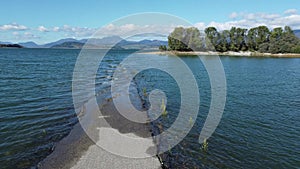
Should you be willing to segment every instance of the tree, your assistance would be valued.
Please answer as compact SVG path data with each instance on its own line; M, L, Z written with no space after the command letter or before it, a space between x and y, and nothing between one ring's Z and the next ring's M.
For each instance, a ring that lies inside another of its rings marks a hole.
M231 34L231 41L233 45L231 45L233 51L246 51L248 49L246 43L246 35L247 29L240 28L236 28L234 27L230 30L232 31Z
M284 53L289 53L293 52L293 48L294 48L300 44L299 38L297 38L292 30L289 26L285 26L284 31L282 34L282 35L279 41L276 42L279 43L279 51L277 52Z
M282 34L282 39L284 39L284 41L289 43L293 45L298 45L299 43L299 38L297 37L296 36L292 30L289 26L285 26L284 31Z
M270 33L269 29L265 26L259 26L258 29L257 36L258 34L257 40L257 44L259 45L268 41L269 39Z
M205 39L206 45L206 49L209 50L214 50L216 47L218 43L219 35L219 34L216 28L214 27L209 27L205 29L206 38Z
M249 50L253 51L257 50L256 43L257 32L257 28L252 28L248 31L247 38L247 45L249 49Z
M216 47L215 47L217 51L221 52L225 52L229 50L230 40L230 32L227 30L225 30L220 33L219 34L219 41Z
M164 45L160 45L159 48L160 51L166 51L167 49L168 48Z
M278 28L275 28L271 31L270 36L270 41L273 42L274 42L280 39L281 37L282 39L283 29L280 27L276 27Z
M293 30L288 26L285 26L284 28L284 32L290 34L294 34Z
M251 28L248 33L247 38L247 45L251 51L257 51L259 46L260 45L264 43L269 41L270 33L269 29L265 26L258 26L260 27Z
M236 27L232 27L230 30L230 43L229 50L234 51L238 51L237 40L237 31Z
M261 52L278 53L292 53L296 51L297 51L297 47L300 43L299 44L299 40L295 35L291 28L287 26L285 26L283 30L281 27L274 28L271 32L269 37L269 41L260 45L258 50Z
M184 43L185 33L185 29L182 27L176 27L172 33L168 36L168 44L170 49L172 50L183 51L187 51L188 49L188 47L186 43Z
M268 53L269 51L269 47L270 47L269 43L264 43L259 46L259 50L258 51L262 53Z
M193 27L191 27L186 29L187 33L188 40L187 38L188 43L188 45L187 43L189 49L198 51L203 50L203 42L201 40L200 36L200 32L197 28Z
M215 50L220 52L233 51L257 51L265 53L285 53L300 52L300 40L295 35L293 31L289 26L275 28L271 31L265 26L257 26L259 27L251 28L247 33L247 29L233 27L229 30L225 30L219 33L215 27L209 27L205 29L206 36L205 37L205 43L200 35L200 31L194 27L187 28L179 27L175 28L173 32L168 36L169 49L174 50L182 51L201 50ZM162 46L158 49L162 50L166 50L166 46Z
M300 53L300 45L295 46L293 47L291 52L294 53Z
M201 50L203 45L201 40L200 37L200 32L197 28L193 27L187 28L179 27L178 27L174 29L174 30L168 37L168 44L170 49L173 50L182 51Z

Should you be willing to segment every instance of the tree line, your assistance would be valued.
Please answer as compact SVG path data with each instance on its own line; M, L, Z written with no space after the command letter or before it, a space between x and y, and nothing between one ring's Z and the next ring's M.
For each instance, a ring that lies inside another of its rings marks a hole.
M202 34L197 28L193 27L188 28L178 27L175 28L168 37L168 47L164 46L159 47L160 50L193 51L216 51L220 52L235 51L257 51L263 53L300 53L300 39L296 37L292 29L288 26L275 28L272 30L265 26L260 26L249 29L233 27L229 30L218 31L215 27L207 27Z

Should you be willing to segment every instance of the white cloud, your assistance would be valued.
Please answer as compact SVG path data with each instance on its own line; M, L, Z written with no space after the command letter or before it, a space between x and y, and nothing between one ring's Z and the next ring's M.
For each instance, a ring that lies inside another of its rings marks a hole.
M198 22L200 23L196 23L194 26L198 28L199 30L203 30L207 27L205 23L203 22Z
M237 13L235 12L230 14L229 18L235 20L231 20L226 22L217 22L213 21L203 26L203 22L197 23L194 25L200 29L204 27L213 26L220 30L230 29L232 27L250 28L255 27L262 25L268 26L271 29L278 27L291 26L293 30L294 29L300 29L300 15L296 14L298 10L290 9L284 12L285 15L264 13Z
M284 14L288 15L292 15L297 14L298 11L295 9L289 9L285 11Z
M26 26L17 24L18 23L12 23L10 24L0 25L0 31L4 31L17 30L27 30L28 28Z
M248 13L242 12L240 13L234 12L229 15L230 20L225 22L219 22L213 21L209 23L199 22L193 25L200 30L204 30L206 27L213 26L220 30L230 29L232 27L239 27L248 29L254 27L262 25L268 26L271 29L278 27L282 27L287 25L292 27L292 29L300 29L300 15L295 14L291 15L291 13L296 12L295 10L288 10L284 13L289 13L290 15L283 14L269 13ZM101 37L117 35L123 37L134 34L149 33L154 33L166 36L176 27L181 25L145 25L140 25L129 23L121 25L109 24L100 28L74 27L75 26L66 25L59 27L54 27L47 29L54 32L62 32L64 36L69 37L80 38L84 38L89 37L96 33L95 37Z
M157 24L149 25L143 25L129 24L119 25L109 24L97 30L97 32L95 36L99 37L104 36L111 36L115 35L119 36L124 37L131 35L135 35L142 34L150 33L158 35L166 36L176 27L180 25L155 25Z
M34 34L35 33L29 32L20 33L18 32L13 32L12 34L14 35L14 39L23 41L25 40L40 39L41 37Z
M125 38L132 35L141 37L144 35L151 35L159 37L166 37L170 34L169 33L173 31L175 27L181 26L183 25L170 24L160 25L162 24L157 24L141 25L129 23L120 25L112 24L112 23L99 28L73 27L72 27L68 25L64 25L64 26L59 28L59 32L64 32L64 36L75 37L77 38L81 36L82 37L89 37L93 35L95 35L91 38L100 38L108 36L119 36Z
M238 17L238 13L234 12L230 14L229 17L229 18L234 19L236 19Z
M92 35L96 30L95 28L79 27L73 27L69 25L65 25L61 27L57 27L57 26L52 28L51 30L55 32L63 32L65 36L73 37L77 38L88 37Z
M52 30L55 32L57 32L61 29L60 28L56 26L55 28L54 26Z
M257 18L259 14L249 13L245 13L247 14L242 14L242 18L249 20L253 20Z
M10 24L0 25L0 31L12 31L8 34L14 39L22 40L37 39L50 39L49 37L53 35L53 37L72 37L77 39L84 38L88 38L97 32L96 37L102 38L101 37L117 35L125 38L129 35L135 35L147 33L153 33L157 35L157 36L166 37L174 28L182 25L169 24L169 25L156 24L148 25L140 25L129 23L124 23L123 25L109 24L100 28L96 28L80 27L68 25L48 27L42 26L31 28L15 23ZM262 25L268 26L271 29L278 27L282 27L287 25L292 27L292 29L300 29L300 14L297 14L297 9L289 9L280 14L272 13L257 13L233 12L228 16L229 20L225 22L220 22L214 21L207 23L203 22L199 22L193 25L200 30L204 30L206 27L213 26L220 30L230 29L232 27L250 28ZM47 37L40 32L48 32Z
M46 27L42 26L40 26L36 29L41 32L49 32L49 31Z

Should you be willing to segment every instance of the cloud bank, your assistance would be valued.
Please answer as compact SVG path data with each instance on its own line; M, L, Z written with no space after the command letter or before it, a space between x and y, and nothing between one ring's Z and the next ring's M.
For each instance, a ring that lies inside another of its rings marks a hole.
M180 26L175 24L165 25L138 25L129 23L121 25L108 24L108 25L98 28L93 28L72 26L68 25L48 27L41 25L35 28L31 28L24 25L19 24L15 23L0 25L0 33L5 34L5 36L9 36L4 32L11 32L8 39L22 40L38 39L41 41L50 37L65 38L70 37L79 39L82 38L89 38L97 31L99 35L106 36L110 36L117 35L122 37L126 37L126 35L133 33L138 34L142 32L156 33L162 35L168 35L175 27ZM194 26L203 31L206 27L213 26L220 30L230 29L232 27L240 27L250 29L248 28L264 25L272 29L276 27L282 27L287 25L292 27L292 29L300 29L300 16L296 9L288 9L280 14L272 13L256 13L234 12L228 15L228 21L222 22L213 21L209 23L201 22L195 23Z
M199 28L201 30L205 29L205 27L212 26L216 27L219 30L224 30L229 29L234 26L235 27L240 27L250 29L248 28L264 25L272 29L278 27L290 26L294 29L300 29L300 15L299 15L297 10L295 9L288 9L281 14L259 13L248 13L240 12L242 13L233 12L229 15L230 21L224 22L217 22L213 21L207 24L203 22L196 23L195 26Z
M28 29L26 26L17 24L18 23L12 23L10 24L0 25L0 31L9 31L14 30L23 31Z

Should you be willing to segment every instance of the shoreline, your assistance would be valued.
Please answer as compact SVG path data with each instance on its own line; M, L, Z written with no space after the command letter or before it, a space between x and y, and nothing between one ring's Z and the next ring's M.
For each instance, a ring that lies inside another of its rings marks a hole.
M87 168L150 168L148 169L157 168L162 168L158 157L156 156L137 159L124 157L113 154L99 147L95 142L99 142L99 132L97 127L101 127L108 128L98 121L104 120L104 118L100 119L95 117L95 113L89 113L89 111L95 111L94 108L89 108L89 100L85 105L83 116L80 117L81 122L76 123L69 134L56 144L54 151L44 159L37 165L38 168L45 169L59 168L64 169L70 168L74 169ZM114 131L127 136L132 135L136 137L146 138L150 136L152 143L151 145L144 145L148 147L157 146L151 136L152 134L149 124L139 124L129 121L119 114L115 108L111 99L110 93L106 90L104 92L99 94L97 98L100 97L100 106L101 112L111 127ZM137 106L142 106L138 93L133 92L132 94L136 101ZM87 128L81 124L84 123L88 124L88 135L83 128Z
M217 52L211 51L205 52L195 51L150 51L148 52L140 52L140 54L147 54L166 55L171 55L184 56L199 55L218 56L226 56L245 57L251 57L274 58L300 58L300 54L288 53L282 53L276 54L268 53L250 52L249 51L245 52L231 52L233 51L225 52Z

